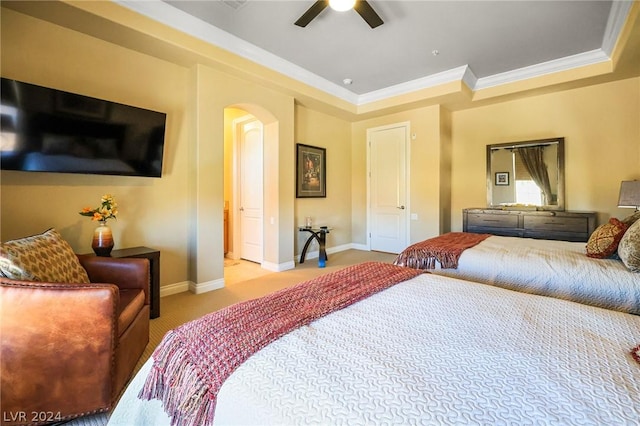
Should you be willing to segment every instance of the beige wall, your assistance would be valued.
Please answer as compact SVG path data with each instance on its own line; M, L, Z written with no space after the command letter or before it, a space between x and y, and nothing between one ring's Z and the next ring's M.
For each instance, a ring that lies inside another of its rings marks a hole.
M2 76L168 113L168 126L162 179L84 175L48 174L2 171L0 237L3 241L40 232L50 227L58 228L76 252L90 252L90 242L94 224L76 213L84 206L98 203L102 193L115 194L120 207L119 219L113 225L116 248L146 245L162 251L161 285L191 282L205 287L222 285L223 280L224 136L224 111L228 106L249 111L264 123L267 145L265 152L265 216L274 218L265 231L265 262L273 269L292 267L294 257L294 101L292 97L201 65L185 68L3 8L2 13Z
M224 112L226 108L242 109L253 115L263 123L265 144L264 155L264 215L265 219L263 268L277 270L293 267L293 246L294 236L293 213L293 186L294 166L292 161L294 149L294 99L289 96L202 65L195 65L191 71L190 92L193 100L192 151L194 160L192 190L192 216L190 220L192 243L190 258L190 280L195 283L194 292L205 291L222 286L223 268L223 225L224 193Z
M303 225L306 217L311 216L314 224L330 226L333 230L327 237L327 247L332 247L349 245L352 241L351 206L351 127L349 122L326 114L303 107L297 106L295 116L295 139L297 143L325 148L327 159L327 198L295 198L295 225ZM296 240L296 254L300 253L309 233L298 233ZM318 245L313 245L309 250L316 250Z
M610 216L620 217L629 214L629 210L616 208L621 180L640 179L640 126L638 118L640 113L639 78L625 80L555 93L468 110L453 113L453 157L452 230L462 230L462 209L469 207L482 207L486 205L486 179L485 148L487 144L565 136L565 206L567 210L598 212L599 224L607 221Z
M441 150L440 155L440 178L439 182L440 194L440 233L451 231L451 222L452 170L452 119L451 112L444 108L440 108L440 146Z
M447 220L443 218L443 211L448 214L448 208L441 204L443 200L448 200L450 157L448 130L448 113L443 111L440 106L419 108L386 116L357 122L353 124L352 153L352 235L353 243L367 245L367 177L366 173L367 143L367 129L409 121L411 134L408 152L410 159L408 167L410 191L409 208L411 213L418 215L418 220L410 220L410 244L447 231Z
M51 227L57 228L77 253L91 252L90 242L95 223L77 213L84 206L97 206L103 193L113 193L119 205L119 215L117 221L111 221L116 248L144 245L161 250L161 284L180 282L187 279L188 212L187 173L188 168L187 129L185 125L185 107L187 100L188 73L185 68L22 15L2 8L1 76L168 113L168 117L162 178L119 177L2 171L0 236L3 241L14 238L39 233Z
M624 80L460 111L450 112L438 106L417 109L353 123L352 159L353 243L366 244L366 129L406 121L411 122L411 133L416 135L416 139L411 141L410 156L411 213L418 213L418 221L411 221L411 243L449 230L458 231L462 229L462 208L486 206L486 163L485 152L486 144L564 136L565 140L565 186L567 210L598 212L599 223L605 222L610 216L623 217L629 214L628 210L617 208L617 199L621 180L640 179L640 78Z
M84 206L97 204L102 193L114 193L120 205L120 217L113 225L117 248L144 245L162 250L161 285L190 281L199 284L222 282L222 211L229 194L225 155L225 111L231 108L250 112L265 124L265 169L266 262L274 267L291 264L302 242L296 228L306 215L336 228L328 239L328 248L367 245L366 230L366 129L407 121L415 138L410 141L410 212L419 215L411 224L411 243L451 230L461 230L461 208L486 205L485 145L493 143L564 136L566 149L566 208L572 210L597 210L600 221L630 213L616 207L620 180L640 178L640 78L635 78L454 112L437 105L418 108L352 123L295 103L291 95L201 64L181 66L2 8L1 76L169 113L162 179L11 172L1 171L0 239L5 240L39 232L55 226L78 252L89 252L93 223L76 213ZM328 179L326 199L295 199L295 146L296 142L327 148Z

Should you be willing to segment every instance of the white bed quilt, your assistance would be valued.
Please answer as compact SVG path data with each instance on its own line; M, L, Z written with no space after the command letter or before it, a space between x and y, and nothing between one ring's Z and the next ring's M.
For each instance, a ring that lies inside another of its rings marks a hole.
M633 359L629 351L640 343L640 316L613 311L557 299L515 292L496 287L426 274L393 287L294 331L259 351L230 376L219 393L215 424L265 425L270 424L337 424L342 425L405 424L441 425L534 424L578 425L637 424L640 420L640 364ZM161 425L170 423L158 400L142 401L136 398L151 363L147 363L132 382L111 417L109 425Z
M491 236L477 245L462 252L456 269L441 269L438 263L433 273L496 285L522 292L545 295L575 301L605 308L640 314L640 274L629 271L620 260L610 259L596 259L587 257L585 253L585 243L496 236Z

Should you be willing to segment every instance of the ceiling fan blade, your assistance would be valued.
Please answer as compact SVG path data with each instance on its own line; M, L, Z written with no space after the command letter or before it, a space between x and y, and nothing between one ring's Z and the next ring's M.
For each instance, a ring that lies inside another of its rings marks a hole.
M367 23L372 28L376 28L384 23L380 17L366 0L357 0L354 8Z
M328 5L328 0L317 0L294 24L301 27L305 27L325 9Z

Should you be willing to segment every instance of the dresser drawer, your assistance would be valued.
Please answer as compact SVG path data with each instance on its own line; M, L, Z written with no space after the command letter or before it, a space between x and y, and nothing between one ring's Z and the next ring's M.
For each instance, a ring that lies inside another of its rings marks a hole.
M524 216L524 226L527 230L538 231L560 231L565 232L588 233L588 218L574 217L537 216L536 216Z
M475 209L463 209L463 232L486 233L496 235L544 239L586 242L596 226L596 212L575 212L561 211L555 212L515 210L506 211L498 210Z
M518 228L518 218L516 215L504 214L496 214L472 213L468 215L468 226L473 227L509 228Z

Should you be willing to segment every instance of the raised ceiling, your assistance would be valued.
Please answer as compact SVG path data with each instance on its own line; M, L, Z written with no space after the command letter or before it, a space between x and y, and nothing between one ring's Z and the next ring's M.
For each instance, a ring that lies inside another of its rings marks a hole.
M361 104L462 78L473 91L577 67L608 61L632 2L620 1L369 1L385 22L372 30L355 11L339 12L327 8L304 29L293 24L312 4L314 0L283 1L235 0L209 1L137 1L124 0L116 2L164 23L355 104ZM352 85L344 85L344 79L351 79Z

